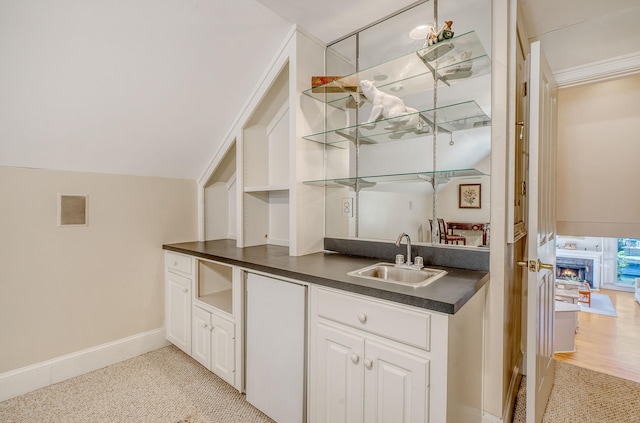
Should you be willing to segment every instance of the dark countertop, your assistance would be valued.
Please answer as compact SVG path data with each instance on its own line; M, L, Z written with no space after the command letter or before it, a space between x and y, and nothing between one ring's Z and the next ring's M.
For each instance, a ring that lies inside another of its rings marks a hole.
M280 276L391 301L453 315L477 292L489 281L489 272L434 266L427 267L447 270L447 274L426 286L417 288L355 277L347 276L348 272L383 261L393 261L352 256L331 252L322 252L301 256L289 256L287 247L264 245L237 249L235 240L218 240L201 242L189 242L163 245L163 249L208 259Z

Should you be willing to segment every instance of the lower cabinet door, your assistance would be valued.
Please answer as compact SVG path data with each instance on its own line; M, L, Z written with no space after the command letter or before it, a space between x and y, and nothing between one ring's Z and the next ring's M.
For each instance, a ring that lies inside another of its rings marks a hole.
M191 355L191 348L192 344L191 339L192 328L191 309L191 280L172 273L166 272L165 299L165 318L166 336L169 341L189 355Z
M212 325L213 329L211 333L211 363L210 370L231 385L235 385L235 326L233 323L214 315L212 317Z
M313 400L312 422L320 423L355 423L363 421L363 364L364 342L363 338L327 325L318 322L316 336L316 361L313 365L315 376L315 392Z
M212 336L211 331L211 313L200 308L194 306L192 316L192 357L208 369L211 369L211 340Z
M192 317L193 324L192 329L192 357L228 383L235 386L235 324L227 320L201 308L194 306Z
M364 368L365 377L364 421L368 423L427 423L429 414L428 406L429 386L429 360L374 341L367 340L365 344Z

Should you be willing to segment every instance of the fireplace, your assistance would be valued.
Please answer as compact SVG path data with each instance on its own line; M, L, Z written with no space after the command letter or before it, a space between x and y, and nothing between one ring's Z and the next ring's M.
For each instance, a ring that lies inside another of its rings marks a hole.
M593 278L593 259L588 259L565 257L558 256L556 260L556 280L566 280L583 282L584 281L588 282L591 288L594 289Z

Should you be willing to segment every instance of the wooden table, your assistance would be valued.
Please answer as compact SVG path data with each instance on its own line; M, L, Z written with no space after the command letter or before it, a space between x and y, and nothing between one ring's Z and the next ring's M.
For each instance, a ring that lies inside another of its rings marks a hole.
M478 231L482 231L482 245L487 245L487 236L489 229L489 223L484 223L462 222L447 222L448 229L453 230Z

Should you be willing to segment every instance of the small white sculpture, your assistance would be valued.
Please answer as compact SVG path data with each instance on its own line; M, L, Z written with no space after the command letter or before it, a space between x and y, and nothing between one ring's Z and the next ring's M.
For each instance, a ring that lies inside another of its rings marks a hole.
M369 118L363 125L366 128L371 129L375 127L375 121L382 119L387 119L398 118L388 122L385 129L396 130L401 129L401 127L415 128L417 130L421 130L421 121L418 112L415 108L407 107L401 98L383 92L377 89L372 81L366 80L361 80L359 85L362 92L373 105Z

